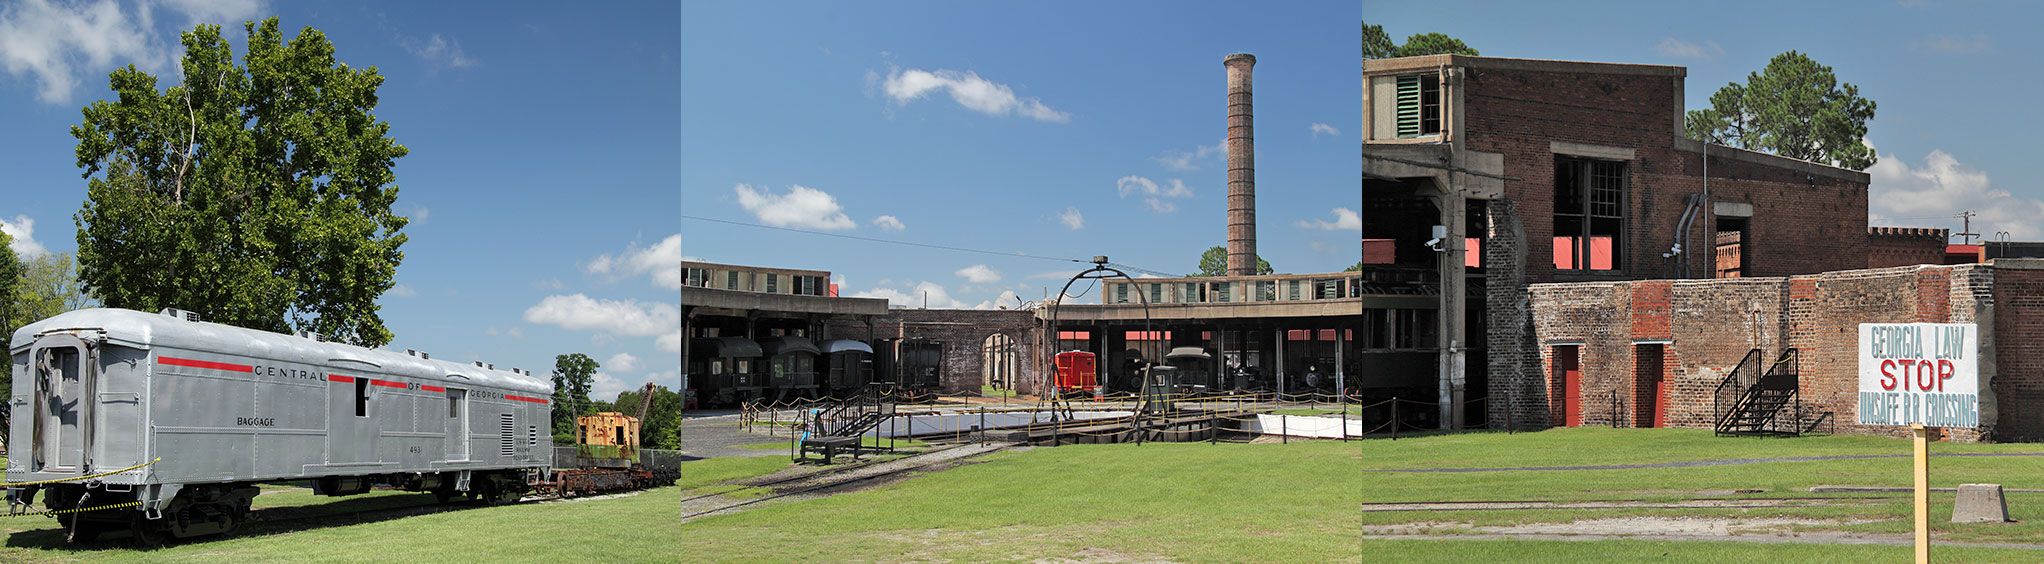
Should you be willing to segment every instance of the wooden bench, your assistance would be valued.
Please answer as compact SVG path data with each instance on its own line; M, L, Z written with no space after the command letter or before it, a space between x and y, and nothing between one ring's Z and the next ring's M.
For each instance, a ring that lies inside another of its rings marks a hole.
M825 436L811 438L803 441L801 447L801 458L806 460L811 452L818 452L822 454L824 463L829 464L840 450L849 450L856 461L864 449L861 438L856 436L848 437Z

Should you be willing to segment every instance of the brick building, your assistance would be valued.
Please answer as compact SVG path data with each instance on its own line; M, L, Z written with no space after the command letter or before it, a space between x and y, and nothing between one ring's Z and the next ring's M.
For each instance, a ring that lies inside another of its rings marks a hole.
M1867 267L1866 173L1688 140L1683 133L1685 68L1677 67L1437 55L1364 61L1364 239L1391 242L1395 251L1366 265L1366 271L1417 273L1438 290L1437 394L1444 421L1499 421L1513 411L1499 398L1542 386L1544 373L1531 330L1535 313L1527 288L1537 283L1796 275Z
M1849 433L1906 435L1906 428L1857 426L1858 323L1979 323L1980 430L1953 432L1958 440L2044 441L2044 360L2044 314L2044 259L1998 259L1991 263L1953 266L1925 265L1732 280L1661 280L1533 284L1529 289L1533 311L1533 339L1544 376L1535 386L1514 390L1506 422L1520 426L1607 425L1623 427L1713 427L1717 388L1751 350L1760 349L1766 359L1789 347L1800 352L1801 423Z

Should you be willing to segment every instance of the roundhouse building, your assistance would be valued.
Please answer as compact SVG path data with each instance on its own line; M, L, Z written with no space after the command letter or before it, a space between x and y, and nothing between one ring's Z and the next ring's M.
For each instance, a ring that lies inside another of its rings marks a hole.
M1867 173L1695 141L1684 136L1684 67L1438 55L1364 61L1363 237L1383 251L1366 254L1365 273L1408 273L1438 288L1436 395L1445 422L1547 421L1555 389L1545 369L1549 350L1533 340L1530 283L1799 275L1867 267Z

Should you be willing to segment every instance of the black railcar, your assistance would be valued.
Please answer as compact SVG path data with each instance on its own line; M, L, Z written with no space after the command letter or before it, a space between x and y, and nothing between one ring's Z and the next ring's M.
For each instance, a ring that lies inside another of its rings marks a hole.
M767 371L767 386L772 390L771 397L776 401L794 398L808 398L817 397L817 361L821 351L808 339L803 337L785 336L760 340L761 349L766 359Z
M871 346L861 341L846 339L825 341L820 348L824 356L825 369L819 384L827 396L838 397L847 397L854 395L873 382L874 368L874 354Z
M696 390L698 401L706 406L725 406L762 398L768 388L766 378L762 373L760 359L764 355L760 345L752 340L739 337L697 338L691 342L689 364L689 385Z

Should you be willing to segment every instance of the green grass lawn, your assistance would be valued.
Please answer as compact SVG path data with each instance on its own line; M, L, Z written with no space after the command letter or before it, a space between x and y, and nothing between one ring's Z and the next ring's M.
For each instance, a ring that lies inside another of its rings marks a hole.
M1342 415L1343 411L1339 409L1333 408L1296 407L1278 409L1271 412L1274 415L1309 416ZM1351 409L1349 413L1356 413L1356 410Z
M1017 395L1014 390L1002 389L983 385L981 389L981 396L988 398L1013 398Z
M125 535L105 537L95 544L67 546L54 518L23 516L0 521L7 540L0 548L0 562L478 562L573 561L676 562L675 524L679 488L661 488L626 497L491 507L464 505L457 509L428 510L436 504L430 494L381 491L346 497L319 497L306 488L266 486L253 503L259 517L267 519L247 526L234 537L208 537L178 542L160 550L140 551L127 547ZM353 515L365 509L418 508L420 512L366 516Z
M1040 558L1105 558L1244 561L1279 553L1300 561L1336 561L1354 558L1359 517L1353 506L1360 490L1360 443L1302 442L1288 445L1212 445L1201 443L1126 445L1078 445L990 455L982 462L917 477L897 484L815 500L771 505L740 513L702 518L682 527L682 552L716 560L1028 560ZM1243 479L1261 472L1288 477L1269 480Z
M1081 445L994 454L977 463L868 490L700 519L682 527L684 553L763 560L1034 560L1039 559L1221 561L1653 561L1702 562L1762 558L1780 561L1905 561L1908 546L1767 544L1734 542L1490 540L1452 537L1461 528L1624 517L1803 518L1838 523L1797 527L1813 531L1903 535L1909 532L1907 494L1811 494L1811 485L1910 485L1908 458L1761 463L1725 466L1597 470L1440 473L1398 472L1410 468L1484 468L1628 464L1727 459L1910 453L1908 440L1876 437L1720 438L1699 430L1585 428L1525 433L1464 433L1347 442L1296 441L1291 444L1208 444ZM1359 503L1436 501L1591 500L1671 500L1695 498L1838 498L1852 505L1819 507L1381 512L1361 513ZM1941 487L1980 482L2044 489L2044 457L1937 457L1947 453L2044 453L2044 444L1934 444L1932 484ZM2013 525L1948 524L1953 494L1934 494L1933 528L1940 541L2044 543L2044 494L2009 493ZM1950 561L2040 561L2044 551L1940 546L1937 554ZM1359 538L1358 527L1439 523L1444 539Z

